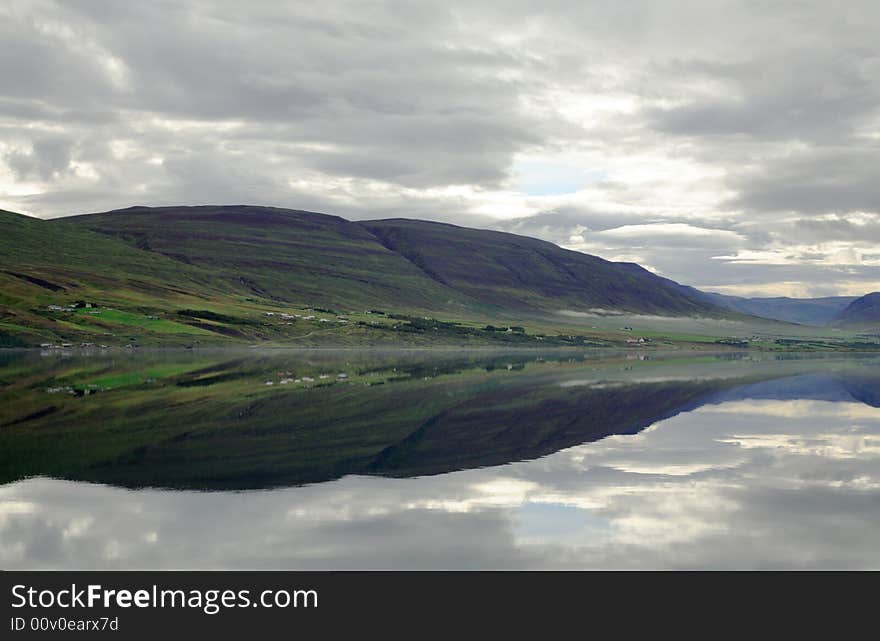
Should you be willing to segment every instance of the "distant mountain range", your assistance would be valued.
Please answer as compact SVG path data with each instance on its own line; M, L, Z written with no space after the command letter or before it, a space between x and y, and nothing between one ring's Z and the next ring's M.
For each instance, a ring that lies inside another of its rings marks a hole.
M880 326L880 292L871 293L861 297L847 296L815 298L811 299L779 297L767 298L749 298L730 296L714 293L705 293L688 287L694 296L728 309L757 317L813 326L829 326L854 329Z
M823 326L827 325L837 318L849 304L855 301L857 297L828 297L807 299L782 297L760 298L748 298L724 295L716 293L705 293L705 300L726 308L750 315L765 318L806 325Z
M199 206L195 207L142 207L48 220L0 211L0 345L32 343L48 336L118 335L119 326L158 335L272 339L251 319L268 305L293 305L345 312L375 309L410 315L477 319L546 317L564 311L724 318L746 314L799 323L824 324L840 314L852 298L814 299L746 299L705 293L654 274L636 264L612 262L529 237L425 221L398 219L354 222L335 216L296 210L251 206ZM66 309L93 304L120 310L134 310L139 316L108 312L63 316Z

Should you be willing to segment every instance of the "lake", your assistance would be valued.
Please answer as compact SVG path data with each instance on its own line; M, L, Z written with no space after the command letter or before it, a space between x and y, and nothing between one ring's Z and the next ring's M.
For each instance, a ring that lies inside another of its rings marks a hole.
M53 350L0 352L0 569L623 569L880 568L880 357L856 354L524 352L466 351Z

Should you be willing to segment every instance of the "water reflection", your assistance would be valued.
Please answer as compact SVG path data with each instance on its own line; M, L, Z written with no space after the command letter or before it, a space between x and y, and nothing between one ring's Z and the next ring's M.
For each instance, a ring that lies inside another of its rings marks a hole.
M725 568L880 567L875 534L880 524L880 369L875 359L864 357L759 361L676 357L649 362L606 359L530 361L518 370L469 363L432 378L406 376L401 384L341 386L327 399L350 402L351 430L330 421L284 421L286 439L297 425L335 425L331 447L317 446L328 433L317 427L295 445L312 451L297 471L318 469L334 480L297 487L247 491L137 490L44 478L23 479L0 487L0 563L1 567L234 568ZM160 457L94 459L94 465L69 468L82 475L116 472L125 485L138 486L154 460L181 487L192 481L167 451ZM248 434L258 439L263 425L277 449L278 424L259 422L278 410L278 397L260 390L249 428L231 428L237 444ZM361 466L355 475L324 459L340 442L362 454L345 458ZM377 392L383 406L400 416L374 422L363 390ZM196 477L255 481L250 465L274 459L244 454L245 476L220 473ZM281 453L267 485L276 485L288 460ZM360 428L383 433L383 438L368 438L357 429L355 405L360 407ZM225 439L213 452L235 458ZM136 448L140 426L125 437ZM408 425L400 434L387 425Z

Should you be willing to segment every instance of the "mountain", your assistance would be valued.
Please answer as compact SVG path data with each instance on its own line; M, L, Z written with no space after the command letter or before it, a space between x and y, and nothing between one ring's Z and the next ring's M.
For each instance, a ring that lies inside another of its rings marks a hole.
M23 345L50 338L80 336L107 329L93 323L84 328L71 317L60 318L48 308L53 306L72 305L77 301L96 300L122 308L151 306L178 307L206 300L223 300L230 295L229 286L213 274L160 254L139 249L119 239L111 238L63 220L48 221L0 210L0 347ZM167 331L211 335L178 323L156 321L156 325Z
M0 249L0 267L4 274L49 290L62 291L78 287L84 280L107 289L114 288L143 287L150 290L147 280L164 281L181 281L196 287L204 287L211 278L161 254L139 250L125 242L92 232L84 226L70 224L69 219L44 220L0 210ZM170 296L179 286L167 290L155 289L157 295ZM41 280L39 276L45 276L48 280Z
M631 264L614 263L531 238L504 233L415 220L385 220L356 223L338 217L309 212L262 207L228 206L208 207L137 208L65 219L72 224L126 241L142 249L205 268L248 287L255 294L281 300L330 305L377 305L390 308L433 310L488 309L522 311L555 311L565 308L584 310L595 308L678 315L719 312L714 306L691 298L661 278Z
M783 297L759 298L749 298L724 295L716 293L703 293L706 301L737 312L759 317L806 325L823 326L828 325L848 305L857 297L829 297L809 299L803 299Z
M853 301L842 311L834 318L833 325L841 327L867 327L880 328L880 292L872 292Z
M676 284L631 263L616 263L579 252L563 249L549 242L503 232L464 228L449 224L414 220L394 219L364 222L363 226L374 234L384 246L404 256L431 278L471 297L499 307L522 311L571 309L576 310L606 309L680 316L718 313L717 307L685 294Z
M336 216L268 207L239 206L138 207L98 214L68 217L64 220L72 225L124 241L140 249L203 269L254 295L274 300L344 308L389 305L402 309L441 310L479 307L479 303L429 278L407 259L386 248L364 227Z
M344 334L331 334L345 344L393 342L389 330L405 330L427 342L444 336L454 343L501 318L520 326L526 319L540 319L547 327L559 325L559 310L597 310L671 316L726 316L726 311L691 290L630 263L615 263L523 236L436 223L401 219L358 222L314 212L251 206L147 207L45 220L0 211L0 347L60 340L134 341L146 337L152 344L206 342L216 339L247 341L324 340L332 326L317 323L352 323ZM284 311L309 310L337 316L321 319L304 313L277 323L271 314L280 308ZM425 323L420 318L455 318L469 325ZM365 310L381 310L380 316L347 319L339 314L363 314ZM494 336L490 340L524 341L524 336Z

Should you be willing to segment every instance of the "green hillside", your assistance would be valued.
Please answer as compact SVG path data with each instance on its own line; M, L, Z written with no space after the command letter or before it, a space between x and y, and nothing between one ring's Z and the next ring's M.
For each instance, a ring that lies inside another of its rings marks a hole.
M718 314L718 308L689 296L670 283L635 265L610 262L594 256L563 249L548 242L507 233L458 227L453 225L423 221L394 219L363 223L387 247L406 257L434 279L470 296L509 309L523 311L572 309L583 311L598 309L669 315Z
M630 263L614 263L527 237L421 221L397 220L358 222L311 212L252 206L198 206L130 209L44 221L0 211L0 347L71 344L152 346L239 343L300 346L501 345L512 347L667 345L825 349L828 337L798 336L808 341L785 342L794 326L755 320L718 308L694 291ZM699 328L677 322L658 330L660 318L681 321L699 316Z
M143 323L151 320L148 312L157 306L168 307L194 305L213 300L221 300L232 293L229 287L208 271L195 268L157 253L140 250L118 239L110 238L65 221L46 221L0 210L0 346L12 346L61 336L74 339L106 335L109 327L98 314L78 315L60 313L53 308L98 303L115 308L143 310ZM157 329L166 336L187 336L210 333L187 324L167 321ZM120 312L121 321L110 325L123 327L133 322Z
M479 309L478 303L427 277L412 263L381 245L371 233L361 226L339 217L294 210L247 206L202 206L198 207L134 208L100 214L70 217L64 220L70 224L124 240L139 248L206 269L234 287L246 288L250 294L268 299L346 309L383 305L398 309L439 310Z
M675 315L718 312L714 306L689 296L645 270L562 249L550 243L517 235L414 220L396 220L355 223L338 217L301 211L249 206L140 208L69 218L70 223L122 239L142 248L202 267L250 289L256 295L281 300L345 308L379 306L395 309L457 312L482 310L529 311L585 310L597 308Z

